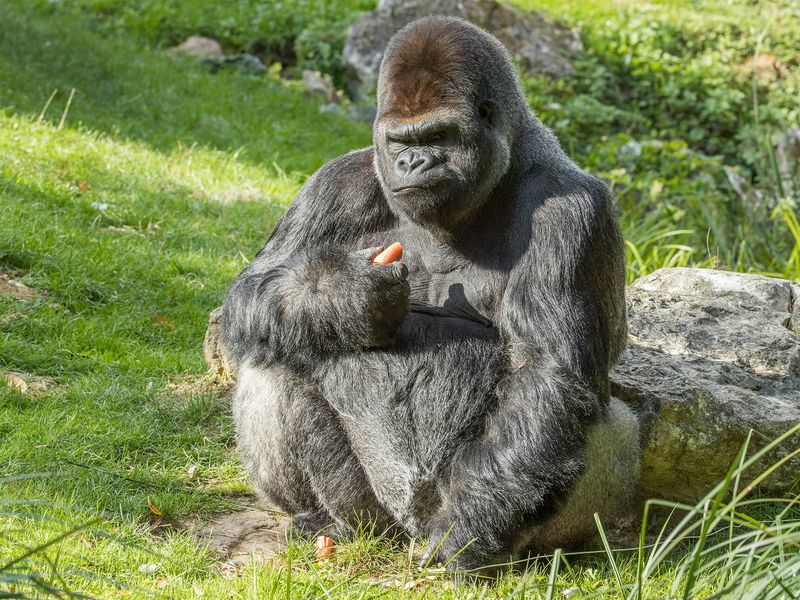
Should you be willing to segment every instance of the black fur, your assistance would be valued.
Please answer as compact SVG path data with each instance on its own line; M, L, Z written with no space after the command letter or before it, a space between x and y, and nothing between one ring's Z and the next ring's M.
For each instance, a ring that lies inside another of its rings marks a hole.
M431 548L442 543L437 558L446 561L468 544L453 564L466 569L582 541L593 529L591 513L616 509L629 494L636 468L636 423L626 410L609 399L608 372L626 343L623 246L607 188L568 160L552 134L530 112L504 48L492 36L459 19L436 17L415 22L398 33L387 48L381 72L374 147L350 153L325 165L305 185L262 250L231 286L225 305L224 323L228 344L241 365L234 407L239 445L257 489L311 529L333 523L341 530L365 518L431 537ZM402 241L404 262L380 267L370 265L374 247Z

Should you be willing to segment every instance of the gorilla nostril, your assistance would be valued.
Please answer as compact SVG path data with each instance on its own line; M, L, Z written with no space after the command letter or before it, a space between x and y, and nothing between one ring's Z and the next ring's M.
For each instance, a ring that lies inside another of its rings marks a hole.
M410 170L412 171L425 164L428 161L423 157L419 157L417 158L411 162L410 166Z
M407 175L417 170L422 171L426 170L426 166L430 162L429 157L422 155L418 155L415 153L411 153L397 159L396 166L397 171L405 175Z

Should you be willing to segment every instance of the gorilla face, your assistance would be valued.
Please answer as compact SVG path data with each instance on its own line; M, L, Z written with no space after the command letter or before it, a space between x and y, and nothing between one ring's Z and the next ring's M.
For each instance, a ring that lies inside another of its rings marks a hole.
M508 146L494 127L492 107L486 102L476 107L455 107L435 110L407 118L380 118L376 126L377 149L376 156L377 169L385 190L397 208L413 220L425 224L452 225L473 213L483 202L488 194L508 168L509 158Z
M375 160L376 173L394 210L425 226L451 230L477 211L510 167L512 138L508 115L499 101L491 98L491 86L479 74L486 70L478 67L487 58L476 51L474 37L464 37L464 29L440 27L411 26L397 35L385 54L379 85L379 109L374 128ZM494 49L481 47L486 54Z

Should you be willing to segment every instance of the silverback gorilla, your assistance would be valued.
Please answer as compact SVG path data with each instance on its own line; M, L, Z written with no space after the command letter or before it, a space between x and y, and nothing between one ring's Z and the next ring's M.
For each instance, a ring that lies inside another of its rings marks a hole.
M623 246L607 188L569 160L550 131L532 115L504 46L489 34L461 19L431 16L408 25L390 40L381 66L373 147L349 153L326 164L308 180L260 252L230 287L223 314L226 342L240 366L233 407L239 448L259 492L293 516L295 528L311 532L324 528L342 533L363 520L431 538L427 560L438 560L465 570L582 542L594 531L593 513L607 514L627 502L638 466L637 423L628 409L609 395L608 374L626 341ZM395 240L406 248L402 262L373 267L370 257Z

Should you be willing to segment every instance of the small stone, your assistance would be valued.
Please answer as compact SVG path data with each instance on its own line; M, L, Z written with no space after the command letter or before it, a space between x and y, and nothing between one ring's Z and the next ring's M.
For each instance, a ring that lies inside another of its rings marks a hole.
M319 97L327 103L334 103L338 104L341 100L341 95L335 87L329 77L318 72L309 70L303 70L301 84L304 89L313 95Z
M327 104L321 105L318 112L325 114L334 114L338 115L341 114L341 109L339 105L333 102Z
M224 57L218 66L231 66L236 68L243 72L258 75L262 74L267 72L267 68L258 56L247 53L240 53L240 54Z
M221 47L218 41L211 38L200 36L190 36L181 44L171 49L172 52L184 54L201 59L223 60L224 56Z
M791 196L794 192L797 185L800 185L800 126L794 126L787 129L780 137L777 142L775 149L775 158L778 171L780 174L784 191L787 196Z
M351 120L356 122L373 123L377 114L377 107L374 105L360 105L356 104L349 107L348 111L348 115Z

